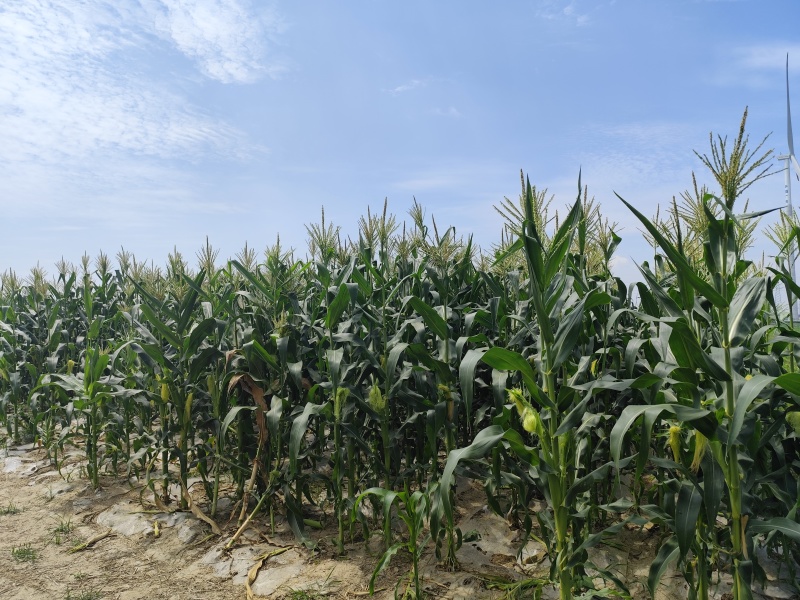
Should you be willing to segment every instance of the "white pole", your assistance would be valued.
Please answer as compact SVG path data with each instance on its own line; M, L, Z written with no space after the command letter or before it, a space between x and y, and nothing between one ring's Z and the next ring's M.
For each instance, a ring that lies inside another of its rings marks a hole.
M791 197L791 155L778 156L778 160L785 160L785 191L787 211L788 218L792 219L794 212ZM797 252L796 242L792 242L789 247L789 273L792 281L797 282L796 270ZM800 320L800 306L798 303L798 298L795 297L790 307L791 313L793 318L796 323Z

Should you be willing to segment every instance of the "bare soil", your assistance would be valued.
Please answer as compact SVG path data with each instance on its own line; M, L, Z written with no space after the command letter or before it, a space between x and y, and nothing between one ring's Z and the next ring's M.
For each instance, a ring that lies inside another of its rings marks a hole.
M273 532L264 516L258 517L230 552L223 549L237 528L231 501L222 501L223 513L216 518L223 535L212 535L210 526L189 512L165 512L157 509L150 490L122 478L104 477L99 490L93 490L83 475L80 452L72 453L57 472L41 449L25 446L0 449L0 598L7 600L138 600L225 600L255 598L290 598L294 600L316 600L324 598L365 598L371 573L380 556L380 542L376 537L367 545L361 540L348 546L345 557L335 555L335 524L329 515L319 515L326 528L313 534L318 548L310 551L297 543L284 519L278 518ZM545 578L549 567L543 547L530 541L521 556L516 555L518 533L502 518L487 511L482 489L463 481L458 490L459 525L468 537L459 551L459 568L453 573L438 567L430 543L422 562L425 593L434 598L470 598L532 597L535 580ZM601 547L591 556L598 565L611 569L628 584L635 598L647 598L644 581L659 540L650 531L626 531L613 547ZM411 560L400 551L377 581L375 598L389 599L404 591ZM687 592L681 576L671 572L666 575L658 599L685 598ZM191 491L198 508L205 510L205 498L197 485ZM558 597L552 587L544 587L544 598ZM76 545L93 542L83 550L73 551ZM520 586L517 595L508 595L514 585ZM725 594L724 584L717 593Z

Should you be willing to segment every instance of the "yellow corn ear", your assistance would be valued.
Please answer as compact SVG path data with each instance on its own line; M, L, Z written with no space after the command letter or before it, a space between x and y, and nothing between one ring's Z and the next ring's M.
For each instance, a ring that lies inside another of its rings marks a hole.
M529 405L530 406L525 407L522 414L522 420L523 428L529 433L539 433L540 419L537 411Z
M75 365L75 361L70 359L67 361L66 370L66 374L68 375L72 375Z
M522 416L525 406L528 404L523 395L521 390L517 388L508 390L507 394L510 401L514 403L519 415Z
M191 420L191 410L193 402L193 393L190 392L186 398L184 410L184 424L188 424Z
M800 412L796 411L786 413L786 421L791 425L794 430L796 434L800 436Z
M216 388L216 384L215 379L213 375L208 375L207 380L206 378L207 388L209 393L213 398Z
M668 442L670 447L672 451L675 462L680 463L681 447L681 428L678 426L672 425L669 430L669 438Z
M695 435L695 446L693 459L690 468L693 472L697 472L706 450L708 446L708 439L703 434L696 430Z
M345 388L338 388L335 395L334 402L334 416L337 423L341 422L341 413L343 405L347 398L349 394L349 389Z
M386 402L384 397L378 384L374 384L370 390L369 395L369 403L372 408L379 413L383 413L386 406Z
M161 383L160 392L161 398L164 403L169 402L170 396L169 387L167 383L163 382Z

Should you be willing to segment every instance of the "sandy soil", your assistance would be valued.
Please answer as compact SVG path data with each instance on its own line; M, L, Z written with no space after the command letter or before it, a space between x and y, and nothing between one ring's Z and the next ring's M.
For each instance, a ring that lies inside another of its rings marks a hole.
M268 556L249 587L254 598L365 598L371 572L380 555L377 540L371 552L362 542L350 545L344 558L335 556L332 528L315 533L319 548L312 552L298 545L285 522L279 519L274 534L263 518L250 527L229 553L222 548L237 529L224 512L217 521L224 535L211 535L210 526L186 512L163 513L156 510L150 492L123 479L104 477L99 490L92 490L81 469L81 455L76 450L59 472L51 466L44 452L27 445L17 448L0 449L0 599L9 600L71 599L92 600L107 599L222 600L247 598L247 574L264 556ZM482 581L467 568L460 573L439 572L430 551L424 562L426 588L432 597L499 596L484 589ZM376 598L394 598L394 585L403 579L411 562L401 552L378 580ZM519 579L513 568L495 567L492 561L514 565L514 556L488 557L473 548L487 567L484 572ZM107 534L84 550L73 552L75 546ZM203 508L203 496L196 498L198 506Z
M367 597L367 584L380 554L378 540L367 549L362 541L348 546L345 558L335 556L333 523L322 516L330 528L315 533L319 548L312 552L298 545L285 522L279 520L273 533L262 517L244 534L230 553L222 549L237 528L224 512L217 520L223 535L211 535L210 526L188 512L160 513L151 502L153 494L125 480L105 477L95 492L82 475L80 452L69 456L60 474L51 466L43 451L28 447L0 449L0 598L7 600L109 600L228 600L254 598L291 598L295 600ZM504 520L485 509L482 489L466 483L459 486L457 503L461 530L472 534L459 551L460 570L452 574L437 567L430 544L423 561L426 595L437 598L503 598L503 590L487 589L492 581L518 582L546 575L548 565L543 549L531 541L520 559L515 556L517 533ZM616 548L600 547L593 555L593 560L616 571L638 599L647 597L643 583L658 540L648 532L627 532ZM393 598L397 581L403 582L411 561L400 552L378 581L376 598ZM686 598L685 583L676 573L666 575L658 599ZM75 546L105 535L83 550L71 552ZM552 588L545 588L544 598L557 597ZM195 501L203 509L204 498L198 492Z

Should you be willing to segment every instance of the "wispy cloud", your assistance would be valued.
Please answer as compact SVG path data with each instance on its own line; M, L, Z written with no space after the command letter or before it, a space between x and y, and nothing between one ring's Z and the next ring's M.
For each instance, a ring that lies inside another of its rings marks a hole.
M545 0L541 4L536 13L537 17L548 20L564 20L572 23L578 26L584 26L590 24L590 10L583 8L580 2L574 0L570 1L560 0Z
M454 163L445 161L432 167L427 167L423 169L410 169L410 177L392 182L390 187L400 190L414 193L449 188L453 190L471 189L476 187L476 182L483 180L494 180L500 177L507 177L509 173L514 173L514 168L503 164L489 164L482 162L475 163L467 161Z
M0 45L3 49L3 59L0 63L0 159L5 165L29 163L59 165L122 152L144 157L193 159L209 151L230 154L241 145L241 133L193 105L182 90L167 82L148 77L141 67L143 55L179 51L197 63L202 74L222 82L248 82L270 71L259 41L269 30L268 23L237 0L167 0L163 3L147 0L141 4L132 1L110 2L103 0L30 0L5 6L0 13ZM167 29L170 33L170 45L159 43Z
M426 86L426 81L418 79L412 79L412 80L387 90L390 94L394 95L398 95L418 88Z
M256 11L249 3L238 0L151 0L144 5L151 16L157 33L171 40L182 53L196 62L204 74L223 83L251 83L265 74L277 75L284 69L278 64L270 65L264 61L268 37L283 30L283 22L274 11Z
M783 79L778 74L785 69L787 52L789 56L789 68L791 73L800 73L800 44L788 41L768 41L762 43L750 44L732 48L724 47L719 49L719 65L712 79L717 85L732 86L744 86L752 88L770 88L778 85L783 86Z
M756 70L782 70L785 68L787 52L790 59L790 71L800 71L800 44L793 42L770 42L762 44L750 45L734 49L732 54L737 64L741 67ZM795 57L793 62L791 57Z
M447 117L452 118L461 118L462 114L455 106L450 106L446 108L437 108L433 111L435 115Z

